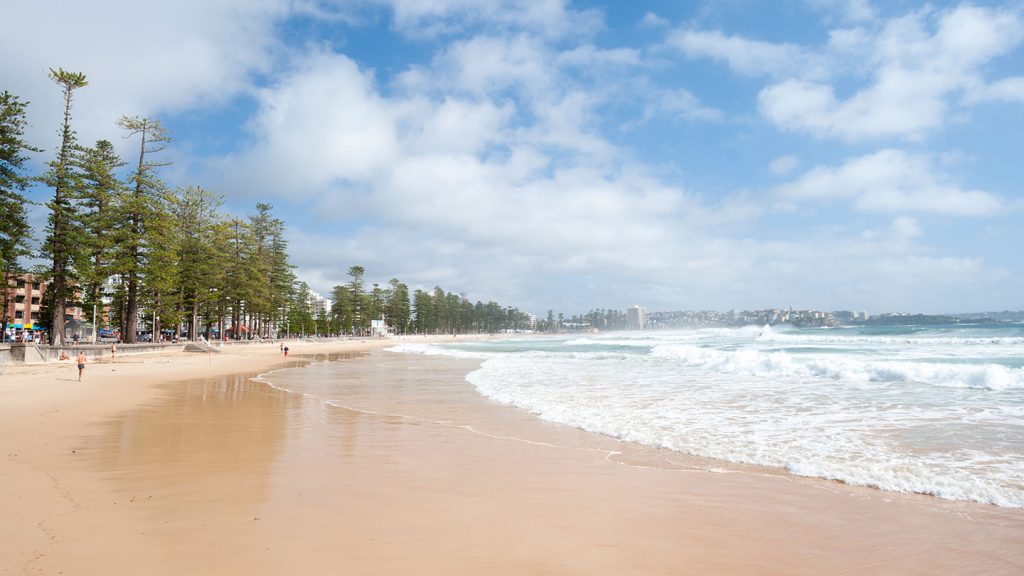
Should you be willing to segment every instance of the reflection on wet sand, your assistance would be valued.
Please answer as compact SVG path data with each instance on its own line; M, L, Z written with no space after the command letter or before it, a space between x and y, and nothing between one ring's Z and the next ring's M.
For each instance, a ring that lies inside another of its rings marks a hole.
M284 449L289 413L301 409L302 400L252 382L248 376L230 376L211 380L190 381L174 386L160 403L130 411L110 422L104 433L94 439L92 451L105 478L126 502L136 504L132 511L146 515L144 522L150 526L173 525L186 519L216 518L218 512L236 516L247 513L267 497L273 465Z
M927 497L878 497L869 490L744 473L712 473L682 457L672 464L663 453L548 423L477 396L463 378L476 363L377 352L368 355L322 356L303 369L276 371L261 382L238 376L169 386L163 400L114 419L90 444L89 454L113 499L105 515L79 514L79 519L103 518L97 535L81 538L79 567L98 569L121 549L120 573L314 574L607 573L667 574L692 573L741 574L869 573L888 570L904 574L962 573L1011 574L1021 568L1021 554L1013 547L1024 535L1021 515L974 505L969 518L944 503L930 511ZM81 527L65 528L67 533L88 533Z

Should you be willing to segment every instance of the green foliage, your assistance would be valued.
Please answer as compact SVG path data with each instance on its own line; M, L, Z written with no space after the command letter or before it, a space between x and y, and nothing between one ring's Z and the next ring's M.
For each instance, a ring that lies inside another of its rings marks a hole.
M185 187L171 193L156 172L168 163L153 159L172 140L158 120L138 116L121 118L117 123L127 137L138 139L138 161L122 183L116 173L124 165L109 141L101 140L92 147L79 147L71 123L73 91L88 85L84 74L51 69L49 76L64 92L64 113L59 151L37 180L54 189L42 252L51 263L41 274L49 283L44 304L54 338L62 338L64 313L69 304L102 305L108 297L125 341L135 341L139 316L156 317L165 324L189 323L193 337L204 331L210 337L213 327L229 317L235 338L244 334L271 337L295 299L295 277L288 259L283 221L273 216L270 204L257 204L256 211L245 219L228 219L218 212L223 199L199 187ZM28 254L28 227L23 192L31 180L23 173L28 152L40 151L24 142L25 104L7 92L0 93L0 271L4 275L20 271L20 259ZM330 320L323 315L311 321L327 326Z
M118 120L118 125L125 133L126 138L139 137L138 161L127 182L128 191L117 205L118 211L117 220L122 224L117 228L115 245L117 249L113 256L113 271L119 275L126 284L126 324L122 329L125 341L130 343L136 340L138 313L143 292L143 279L147 280L148 295L155 310L168 286L170 274L166 270L174 247L164 245L168 240L168 223L165 185L156 173L156 169L167 164L152 160L152 155L161 152L171 139L159 121L146 118L125 116Z
M532 317L512 307L505 308L494 302L472 304L466 297L444 291L439 285L431 293L418 289L413 292L411 302L408 287L393 277L384 289L374 283L374 290L364 296L365 310L381 311L388 326L401 334L412 332L426 334L492 333L507 330L522 330L533 329ZM350 324L357 286L356 279L361 283L364 272L362 267L355 266L349 269L354 281L348 284L336 286L332 292L333 303L332 312L336 320L347 330L354 326L357 334L365 332L358 323Z
M76 273L74 263L80 260L83 242L83 233L78 217L74 194L80 183L79 175L75 170L76 134L71 127L71 113L74 90L88 85L84 74L50 69L50 79L62 88L64 99L64 111L62 127L60 131L61 143L56 159L49 163L47 171L39 179L54 190L53 198L47 205L50 211L45 239L42 248L42 256L51 261L51 267L46 275L49 285L46 295L48 299L44 311L49 319L49 327L54 343L62 344L64 340L64 315L67 301L75 294Z
M304 282L298 282L295 287L289 305L289 309L287 326L290 333L304 335L313 333L315 328L316 320L313 315L310 304L311 296L311 291L308 285Z
M295 279L291 267L287 260L286 245L284 238L284 222L271 215L272 205L264 203L258 203L254 214L250 215L248 225L250 236L249 260L246 266L246 272L249 282L247 298L250 313L265 317L272 317L276 311L284 308Z
M117 155L109 141L100 139L94 146L80 149L76 155L80 186L76 192L78 204L78 221L81 227L81 250L76 253L75 267L78 273L83 305L88 309L95 305L100 307L105 282L112 273L112 261L116 237L114 233L119 223L116 218L116 202L124 195L124 187L114 172L125 164Z
M354 333L361 333L368 329L370 325L369 319L364 312L366 306L363 282L364 270L363 266L353 266L349 268L348 273L351 279L348 285L349 295L350 314L352 321L352 329Z
M278 331L288 330L287 323L295 306L294 293L296 289L293 267L288 260L283 221L273 216L270 204L258 204L255 212L245 220L233 219L226 225L225 263L222 267L227 271L223 281L224 293L230 304L232 320L231 325L234 336L239 337L243 334L258 334L265 337L273 337L271 329L275 324Z
M395 328L398 334L404 334L409 330L410 324L410 298L408 287L396 278L389 279L390 289L386 292L385 297L384 311L387 324Z
M0 96L0 284L6 284L6 278L10 275L21 271L20 259L29 254L28 243L30 232L26 208L28 201L21 193L25 190L30 180L25 171L26 153L41 151L24 141L24 130L26 126L25 111L27 103L19 101L18 97L4 91ZM0 310L6 310L7 303L5 299Z
M168 199L173 223L172 229L173 243L176 250L176 265L174 269L174 280L173 301L177 308L176 319L187 320L191 334L199 333L199 311L215 309L219 303L217 288L222 285L224 278L223 272L226 261L226 254L218 250L217 238L223 228L218 210L222 203L221 197L202 188L191 186L179 189Z

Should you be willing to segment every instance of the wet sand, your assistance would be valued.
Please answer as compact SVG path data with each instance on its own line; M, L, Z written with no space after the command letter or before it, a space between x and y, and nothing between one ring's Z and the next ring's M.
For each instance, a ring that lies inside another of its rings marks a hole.
M480 397L462 379L474 362L398 354L329 344L294 352L341 360L271 373L264 382L249 378L282 362L270 347L208 358L158 358L122 366L90 365L82 385L51 373L0 375L5 487L0 496L0 574L1024 574L1024 515L1023 511L891 493L688 458L548 423Z

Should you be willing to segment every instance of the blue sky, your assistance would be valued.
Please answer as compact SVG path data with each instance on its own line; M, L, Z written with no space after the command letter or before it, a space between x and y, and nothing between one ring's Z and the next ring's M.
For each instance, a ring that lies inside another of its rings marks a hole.
M1024 114L1024 4L1020 2L931 2L843 0L644 2L536 0L182 0L175 3L61 0L10 5L4 12L17 26L0 40L6 54L1 87L28 100L31 142L50 151L56 147L61 93L45 76L48 66L84 72L91 84L76 94L74 123L83 144L110 138L127 158L133 143L123 140L114 123L121 114L159 117L175 137L163 175L171 186L199 185L225 195L227 210L243 214L259 201L271 202L286 224L296 274L322 294L344 280L349 265L363 265L371 282L397 277L415 288L441 287L541 314L644 305L650 310L784 307L925 312L1024 309L1024 193L1020 171Z

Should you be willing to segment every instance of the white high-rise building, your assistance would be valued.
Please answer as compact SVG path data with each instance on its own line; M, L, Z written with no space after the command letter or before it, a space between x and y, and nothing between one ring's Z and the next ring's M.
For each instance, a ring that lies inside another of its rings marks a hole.
M332 305L331 301L324 298L316 292L310 292L308 303L311 310L311 314L315 317L320 315L329 313Z
M642 330L646 329L647 322L645 309L638 305L634 305L627 310L627 329Z

